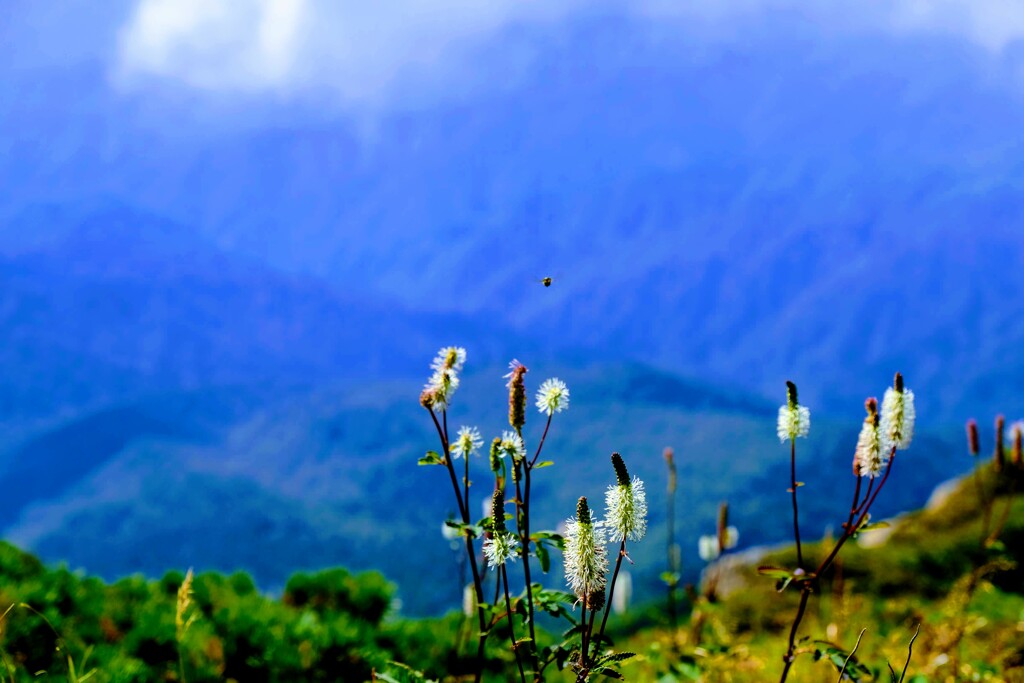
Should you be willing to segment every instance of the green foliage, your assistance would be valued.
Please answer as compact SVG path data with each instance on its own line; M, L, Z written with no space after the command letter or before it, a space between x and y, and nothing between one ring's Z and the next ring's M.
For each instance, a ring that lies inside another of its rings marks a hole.
M106 683L155 683L185 679L191 683L228 680L261 682L294 681L368 681L374 671L415 650L424 668L443 670L453 644L430 645L425 633L438 624L424 621L408 627L388 616L395 588L378 573L352 574L342 568L293 575L279 601L260 594L248 574L201 573L194 578L190 608L195 616L178 641L175 623L177 591L185 576L175 570L156 581L131 576L111 584L61 568L47 570L38 560L8 544L0 542L0 600L11 606L3 620L1 645L7 668L4 680L83 681Z

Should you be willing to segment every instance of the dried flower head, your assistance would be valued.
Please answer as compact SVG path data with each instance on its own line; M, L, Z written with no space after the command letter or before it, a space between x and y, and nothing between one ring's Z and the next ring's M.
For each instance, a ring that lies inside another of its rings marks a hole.
M508 381L507 386L509 390L509 422L512 427L518 430L525 424L525 414L526 396L524 376L527 371L526 366L514 359L510 364L510 372L504 376Z
M796 385L792 382L787 380L787 403L779 408L777 424L777 434L781 442L788 440L792 441L799 437L806 437L809 431L810 423L810 414L808 409L798 404Z
M492 441L489 453L489 460L490 468L493 473L497 473L501 470L502 464L501 460L504 456L502 449L502 439L499 437L495 437Z
M605 587L588 594L585 604L588 609L596 613L603 609L606 603L606 592Z
M482 446L483 442L478 430L474 427L467 427L463 426L459 430L456 438L450 447L450 451L452 459L457 459L460 457L468 457L475 452Z
M972 418L967 421L966 427L969 451L971 455L976 456L980 454L980 443L977 423L975 419Z
M557 378L549 378L542 383L536 396L536 406L541 413L545 413L549 416L567 409L569 405L570 393L565 383Z
M915 418L914 393L905 387L901 373L896 373L893 386L886 390L882 403L880 428L882 435L884 450L890 451L894 448L898 450L904 450L909 447L913 434Z
M874 478L879 475L888 458L888 452L883 450L880 429L880 418L878 411L877 399L870 398L864 403L867 414L858 437L855 453L855 463L856 475Z
M995 432L996 436L995 445L995 449L993 457L994 467L997 472L1002 471L1005 464L1005 416L1000 414L996 417L995 426Z
M604 530L592 522L589 506L585 497L578 500L576 517L566 520L564 555L564 571L567 582L575 595L580 599L605 588L608 563L605 547L607 540Z
M493 528L491 536L485 539L483 546L483 552L490 566L496 568L516 556L518 548L518 541L514 535L507 530L505 521L504 500L504 491L497 488L492 495L491 513Z
M643 481L636 477L631 480L620 454L614 452L611 457L616 472L617 484L608 487L605 495L606 503L606 517L604 526L612 531L613 540L627 540L638 541L645 536L647 524L647 503Z
M1012 464L1020 466L1024 460L1023 446L1022 441L1024 441L1024 422L1017 421L1011 427L1012 455Z

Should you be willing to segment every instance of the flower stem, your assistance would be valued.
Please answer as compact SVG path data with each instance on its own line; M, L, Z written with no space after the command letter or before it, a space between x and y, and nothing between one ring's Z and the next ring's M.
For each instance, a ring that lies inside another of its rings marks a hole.
M891 451L886 471L878 486L870 496L866 494L855 523L848 524L844 531L830 553L819 565L813 575L804 579L800 604L790 632L789 646L784 658L785 663L780 683L785 683L795 656L795 639L798 628L804 616L812 585L829 568L843 546L854 534L866 519L871 507L884 486L891 472L895 458L896 450L895 445Z
M474 548L471 538L467 533L464 537L469 563L472 569L477 606L479 629L476 669L474 679L475 683L480 683L482 677L485 648L485 642L487 637L486 620L482 586L479 570L477 566ZM470 522L468 507L468 489L466 501L462 496L450 455L447 427L446 411L442 411L442 422L439 422L434 411L429 409L432 418L439 435L444 453L444 462L449 473L463 522L467 526Z
M791 438L791 484L793 515L794 531L797 555L797 562L798 568L803 568L803 563L801 542L799 528L797 494L797 485L795 463L795 438Z
M510 640L522 683L525 683L525 675L514 633L513 616L511 607L509 590L506 570L503 563L497 567L503 582L507 616L509 628Z
M608 588L606 603L601 625L598 635L595 641L595 658L599 652L609 614L612 604L617 577L619 573L623 559L626 555L626 540L623 536L620 547L611 581Z

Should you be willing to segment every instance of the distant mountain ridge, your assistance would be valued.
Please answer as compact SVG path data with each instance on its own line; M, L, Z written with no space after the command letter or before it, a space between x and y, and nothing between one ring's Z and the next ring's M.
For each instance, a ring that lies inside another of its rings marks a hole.
M250 570L263 587L273 588L298 569L335 565L380 569L399 582L407 612L434 612L458 605L457 559L439 530L455 504L443 469L415 465L424 450L438 448L431 423L417 403L418 383L399 381L393 383L281 388L242 402L238 410L212 422L205 405L219 403L212 397L156 397L130 409L140 420L123 421L124 444L113 452L93 450L89 442L64 443L55 450L94 466L63 487L24 504L6 534L49 559L61 559L109 577L141 570L154 576L173 566ZM552 373L567 381L573 392L571 410L556 417L543 454L557 464L536 473L534 495L537 524L554 530L571 513L577 496L588 495L600 511L605 488L614 480L608 454L620 450L632 472L646 481L651 519L649 537L632 551L639 596L659 591L658 574L664 569L665 469L661 449L673 445L679 467L678 532L688 578L697 577L696 537L713 529L718 502L729 500L745 546L787 538L785 486L788 474L788 451L775 437L773 408L761 401L635 365L569 367L538 364L528 374L531 389ZM799 443L801 478L807 482L801 505L809 535L826 531L813 520L832 519L847 501L845 493L859 416L841 422L816 414L811 439ZM936 482L962 466L948 435L922 433L898 468L894 487L878 505L883 515L921 505ZM470 369L449 413L450 429L477 424L486 440L507 428L505 389L499 367ZM475 517L491 491L485 458L473 460L471 507ZM167 434L144 421L174 404L176 434ZM536 444L543 421L531 411L526 432L528 448ZM648 393L631 400L628 391L642 384Z

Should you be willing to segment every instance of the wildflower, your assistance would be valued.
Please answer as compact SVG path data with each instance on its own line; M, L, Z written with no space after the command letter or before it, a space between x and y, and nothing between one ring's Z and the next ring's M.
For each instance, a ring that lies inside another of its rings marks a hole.
M485 539L483 546L483 552L489 564L492 568L502 565L507 561L516 557L518 553L518 542L515 537L511 532L505 531L500 533L495 533L491 538Z
M536 398L536 406L541 413L545 413L550 416L557 412L561 412L569 407L570 393L565 383L557 378L549 378L543 382L538 391Z
M880 428L884 445L884 450L889 451L893 449L902 450L908 448L912 438L915 418L914 395L909 389L905 389L901 373L896 373L893 387L888 388L885 393L882 404Z
M996 437L995 450L993 458L995 471L1001 472L1005 463L1005 448L1004 444L1005 418L1002 414L996 417L995 429Z
M799 437L806 437L809 431L810 421L810 413L806 407L799 405L797 398L797 390L794 383L787 381L787 403L779 408L777 427L777 434L781 442L788 440L792 441Z
M525 457L525 446L522 438L515 432L507 430L502 433L501 441L499 447L500 457L511 456L515 461Z
M969 450L971 455L976 456L980 454L979 435L976 419L970 418L966 425Z
M704 535L699 538L698 547L699 557L706 562L711 562L717 559L720 555L719 541L716 535Z
M442 348L431 364L431 369L435 371L447 370L452 372L457 375L463 368L466 358L466 350L461 347L453 347Z
M1022 441L1024 441L1024 422L1017 421L1011 426L1012 450L1012 461L1014 465L1020 466L1024 460L1024 455L1022 445Z
M504 492L500 489L496 489L492 496L491 514L493 525L493 530L490 538L485 539L483 546L483 551L486 558L491 567L496 568L517 555L518 542L514 534L508 531L505 524L504 501Z
M738 543L739 537L739 533L736 527L728 525L728 503L724 502L720 504L717 525L717 538L720 551L734 548Z
M467 427L463 426L459 430L456 438L452 444L450 450L452 459L457 459L460 457L468 457L475 452L482 446L483 442L478 430L474 427Z
M855 474L872 478L878 477L888 457L888 452L883 453L881 435L879 430L880 420L878 413L877 399L869 398L865 403L867 414L858 437L855 453Z
M524 378L527 368L517 360L513 360L510 364L510 372L504 376L509 379L507 386L509 390L509 424L517 430L521 429L525 422L525 414L526 396Z
M605 495L606 503L606 514L605 527L613 530L613 539L639 541L645 536L647 523L647 505L643 481L636 477L631 480L621 455L614 452L611 457L616 472L617 484L608 487Z
M458 347L445 347L440 350L431 364L432 375L425 386L420 398L421 405L429 409L436 405L443 409L447 407L460 382L459 376L466 358L466 352L464 348Z
M603 528L593 524L586 497L582 497L578 500L576 517L566 520L566 527L564 553L564 573L569 586L578 598L583 598L605 588L608 565L605 549L607 539Z

